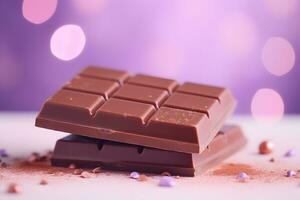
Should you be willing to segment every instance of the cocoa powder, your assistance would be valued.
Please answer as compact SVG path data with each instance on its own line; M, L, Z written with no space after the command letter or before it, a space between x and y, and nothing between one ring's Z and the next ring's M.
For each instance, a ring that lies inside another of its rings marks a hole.
M249 165L245 164L244 164L227 163L222 165L213 171L212 174L218 176L235 176L241 172L244 172L249 175L261 175L263 172Z

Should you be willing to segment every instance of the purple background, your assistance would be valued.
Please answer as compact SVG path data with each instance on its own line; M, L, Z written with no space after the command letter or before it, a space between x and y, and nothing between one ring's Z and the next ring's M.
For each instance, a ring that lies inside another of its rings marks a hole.
M204 9L191 4L192 1L162 0L132 0L128 1L118 0L107 0L104 5L97 14L88 14L79 12L72 4L71 0L60 0L54 16L43 24L36 25L25 20L22 14L22 0L0 0L0 110L38 110L45 99L53 93L83 67L90 64L112 67L118 69L128 70L133 73L146 73L173 78L182 81L186 80L219 85L229 87L239 101L237 112L242 113L250 113L251 99L258 89L267 87L276 90L284 100L286 113L300 113L299 92L300 81L299 77L300 73L298 56L300 47L300 13L299 7L290 17L275 17L267 13L263 1L238 0L212 1ZM233 55L225 51L220 45L218 35L219 25L224 18L233 13L241 13L252 19L255 25L257 38L253 47L246 55L240 56ZM293 46L296 54L296 63L293 69L287 74L281 77L274 76L265 69L261 60L261 52L264 44L268 38L273 36L285 37ZM76 24L82 27L86 35L87 43L82 53L72 61L63 61L56 58L51 52L49 46L51 36L55 30L65 24Z

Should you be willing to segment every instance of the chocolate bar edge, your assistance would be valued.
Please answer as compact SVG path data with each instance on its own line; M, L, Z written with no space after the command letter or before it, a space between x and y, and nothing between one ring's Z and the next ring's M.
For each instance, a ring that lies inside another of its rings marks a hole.
M66 159L62 159L58 156L54 156L51 160L51 165L61 167L66 167L70 165L70 164L74 164L79 167L90 168L100 166L104 169L113 170L126 171L130 171L132 170L149 173L161 173L165 171L169 172L173 175L177 175L191 177L201 174L205 172L210 168L215 167L219 163L225 160L232 155L240 150L246 146L247 140L243 133L242 129L237 126L232 126L230 132L235 131L238 133L231 133L231 136L238 135L238 141L232 141L230 148L218 150L215 154L208 156L204 154L192 154L193 158L194 156L202 159L202 164L199 164L194 167L182 167L174 166L158 165L138 163L127 162L113 163L97 162L97 166L94 161L90 161ZM211 149L219 149L213 142ZM227 141L229 138L225 138L222 139ZM205 151L202 153L206 153Z

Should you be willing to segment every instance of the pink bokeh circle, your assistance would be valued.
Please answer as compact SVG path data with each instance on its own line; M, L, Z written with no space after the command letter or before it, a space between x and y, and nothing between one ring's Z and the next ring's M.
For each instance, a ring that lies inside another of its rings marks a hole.
M277 93L274 89L264 88L257 91L252 99L251 108L252 115L254 119L260 122L275 123L279 121L283 117L284 111L284 103L282 98L279 93Z
M277 76L281 76L287 73L294 67L295 63L295 52L293 47L286 39L279 37L273 37L269 39L268 39L263 48L262 55L262 60L265 67L270 73Z
M39 24L43 23L52 17L55 12L57 5L58 1L56 0L24 0L23 3L22 7L22 11L24 18L30 22L35 24Z
M73 59L80 55L84 48L85 47L86 39L85 35L81 27L77 25L69 24L68 25L64 25L57 29L53 34L50 41L50 48L53 55L62 60L68 61Z

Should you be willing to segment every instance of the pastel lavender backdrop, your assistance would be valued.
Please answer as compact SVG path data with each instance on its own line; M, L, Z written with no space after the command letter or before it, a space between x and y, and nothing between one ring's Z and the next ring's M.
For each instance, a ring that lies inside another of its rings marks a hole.
M283 76L275 76L268 72L262 62L262 49L268 38L273 37L282 37L288 40L293 46L297 59L299 54L300 44L300 8L300 4L296 4L295 12L286 16L276 17L269 13L264 1L238 0L212 1L148 0L105 0L97 12L89 13L83 12L77 7L73 5L73 0L60 0L54 15L45 23L38 25L28 22L22 14L22 0L0 0L0 110L38 110L46 98L52 94L83 67L91 64L103 66L110 66L117 69L127 70L133 73L146 73L173 78L182 81L186 80L229 87L239 101L237 112L242 113L251 113L251 101L255 93L262 88L271 88L278 92L284 101L286 113L300 113L300 78L299 62L296 58L295 66L291 71ZM83 29L86 36L86 44L82 53L72 61L64 61L57 58L50 52L50 38L56 29L65 24L77 24ZM250 22L243 30L243 24L236 33L237 49L231 49L230 42L224 49L224 41L220 35L220 27L229 16L239 24L239 19Z

